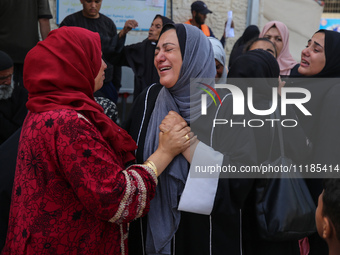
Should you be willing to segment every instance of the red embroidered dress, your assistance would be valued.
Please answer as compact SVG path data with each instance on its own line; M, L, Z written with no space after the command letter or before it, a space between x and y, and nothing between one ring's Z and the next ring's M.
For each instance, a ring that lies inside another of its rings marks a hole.
M149 202L155 192L148 193L147 190L153 190L155 185L155 176L150 168L148 172L140 166L133 165L125 171L122 167L122 161L115 154L95 127L81 115L73 110L55 110L41 113L29 113L23 127L18 152L17 166L11 206L10 221L7 237L7 243L3 254L126 254L127 223L138 217L142 216L149 210Z
M101 106L96 103L93 97L95 78L98 74L101 66L100 35L81 28L71 27L63 27L52 31L44 41L40 42L26 55L24 71L24 83L29 93L29 99L27 105L29 112L23 125L18 151L17 163L7 237L2 254L110 254L127 254L127 224L134 219L145 215L149 208L150 200L154 197L157 180L155 173L149 168L142 165L133 165L126 169L124 165L134 159L132 152L137 146L128 134L105 115Z

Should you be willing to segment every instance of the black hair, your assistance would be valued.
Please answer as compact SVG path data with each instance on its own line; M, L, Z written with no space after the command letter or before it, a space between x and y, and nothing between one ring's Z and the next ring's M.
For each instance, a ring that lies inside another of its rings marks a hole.
M248 51L249 51L249 50L253 44L259 41L263 41L271 43L273 45L275 52L274 51L275 55L275 58L277 58L277 51L275 46L274 43L267 38L254 38L248 42L245 46L244 50L243 54L244 53Z
M165 32L171 29L175 29L176 31L176 28L174 24L168 24L164 25L160 33L160 36Z
M336 178L332 178L334 179L325 179L323 183L324 189L322 201L323 201L323 210L322 212L323 216L327 216L330 220L334 226L336 234L338 241L340 241L340 179Z
M183 59L185 51L186 39L186 30L184 25L182 24L173 24L169 23L164 26L163 27L160 33L159 38L160 38L163 33L171 29L175 29L178 39L181 52L182 58Z
M0 50L0 71L2 71L10 68L13 67L13 61L9 55L3 51Z
M161 18L162 22L162 26L165 26L167 24L174 24L174 22L170 19L166 17L159 14L158 14L154 17L153 21L158 18Z

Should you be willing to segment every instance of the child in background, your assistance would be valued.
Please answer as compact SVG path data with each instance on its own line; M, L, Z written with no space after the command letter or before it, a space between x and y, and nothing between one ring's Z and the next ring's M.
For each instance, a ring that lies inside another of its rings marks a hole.
M316 210L316 223L318 234L327 242L329 250L329 255L340 255L340 179L326 179L324 182L324 190L320 195L318 201L318 206Z

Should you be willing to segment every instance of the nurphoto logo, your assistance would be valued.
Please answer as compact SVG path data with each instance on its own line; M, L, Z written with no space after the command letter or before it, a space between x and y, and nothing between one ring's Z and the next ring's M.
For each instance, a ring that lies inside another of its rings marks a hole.
M202 101L202 115L206 115L207 107L206 108L207 102L207 96L206 94L202 94L201 99ZM216 90L214 88L207 84L202 82L197 82L200 84L206 87L212 91L216 96L218 99L220 103L221 106L222 104L222 102L220 97ZM206 92L212 99L215 105L216 107L217 105L217 103L214 96L213 95L210 91L204 88L198 87L197 88L202 90ZM203 107L204 104L205 107Z
M195 82L202 85L195 88L205 91L201 95L201 115L207 115L208 99L208 94L216 106L218 105L217 98L219 102L219 108L224 103L216 89L223 89L226 95L232 96L232 110L233 116L240 115L245 115L245 108L246 106L251 114L258 116L268 116L274 113L280 104L281 116L287 116L287 105L295 105L295 108L301 111L306 116L310 116L312 115L304 105L306 103L311 99L311 95L310 91L304 88L294 87L281 87L281 95L278 94L278 87L265 88L270 92L271 90L271 105L268 105L268 109L256 109L254 105L254 91L253 87L247 87L245 94L238 86L230 84L215 84L215 88L207 84L209 82ZM237 124L240 125L254 127L262 127L265 121L271 122L274 127L274 121L279 121L283 127L294 127L298 125L297 119L286 119L282 118L281 120L277 119L245 119L241 122L233 122L233 118L215 118L212 126L228 124L232 126ZM294 93L294 98L289 97ZM253 81L254 80L249 80L250 85ZM278 100L280 96L282 100Z
M285 116L286 114L286 105L290 104L294 105L305 115L311 115L311 113L302 105L309 101L311 97L310 93L307 89L294 87L290 87L286 88L284 86L281 90L281 107L282 111L281 114ZM245 98L243 93L241 89L234 85L228 84L216 84L215 87L217 89L228 89L231 93L233 97L233 115L244 115L244 103ZM272 88L272 105L270 109L264 110L259 110L254 108L253 103L253 88L250 87L246 89L248 90L247 104L248 108L253 114L263 116L272 114L277 109L278 101L278 94L276 86ZM206 115L207 109L206 94L202 94L201 97L202 101L201 102L202 109L201 111L202 115ZM295 98L291 99L287 98L287 93L299 93L305 96L303 98ZM217 95L221 105L222 105L221 99L215 89L208 85L201 83L208 87ZM205 89L199 88L207 92L212 98L213 96L210 92ZM216 106L215 99L214 101Z

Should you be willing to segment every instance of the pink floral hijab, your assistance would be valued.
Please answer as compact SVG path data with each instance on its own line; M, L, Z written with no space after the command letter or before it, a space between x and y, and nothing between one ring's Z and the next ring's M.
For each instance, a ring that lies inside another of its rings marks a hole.
M283 44L283 46L282 50L280 54L277 58L280 68L280 75L289 75L291 71L291 70L297 63L293 58L289 50L289 32L287 26L283 23L279 21L270 21L263 27L262 31L259 36L260 38L264 36L268 30L274 26L276 27L281 35Z

